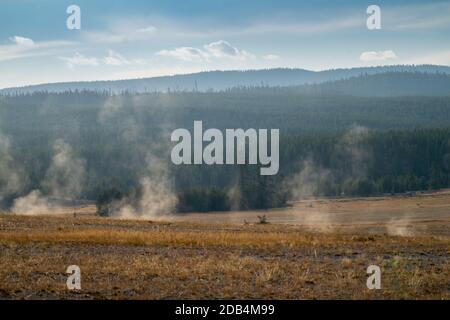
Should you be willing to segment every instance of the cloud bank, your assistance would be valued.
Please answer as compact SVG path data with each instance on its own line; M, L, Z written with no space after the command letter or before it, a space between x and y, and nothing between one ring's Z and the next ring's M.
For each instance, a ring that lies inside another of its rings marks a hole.
M360 57L359 59L364 62L383 61L391 60L393 59L397 59L397 56L394 51L390 50L386 50L384 51L369 51L361 53Z
M169 50L162 50L155 53L155 55L160 56L170 57L184 61L191 61L205 59L203 60L208 60L212 58L229 58L233 59L242 60L250 59L255 57L254 55L244 50L239 49L233 46L229 42L222 40L217 41L209 43L204 45L203 48L187 47L181 47Z

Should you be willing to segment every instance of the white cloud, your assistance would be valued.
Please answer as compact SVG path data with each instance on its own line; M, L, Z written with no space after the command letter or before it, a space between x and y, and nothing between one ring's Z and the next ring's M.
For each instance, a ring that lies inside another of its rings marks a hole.
M176 49L168 50L164 50L158 51L155 55L170 57L185 61L189 61L198 60L203 58L207 58L207 55L201 50L196 48L190 47L181 47Z
M254 58L255 56L245 51L232 46L231 44L223 40L218 41L214 42L204 45L202 49L191 47L183 47L177 48L170 50L162 50L155 53L155 55L170 57L185 61L191 61L205 59L203 60L208 60L211 58L227 58L243 60L250 58Z
M227 42L223 40L218 40L220 41L213 42L209 44L204 45L203 48L213 56L217 57L234 56L232 57L239 55L239 50L236 48L232 46Z
M16 35L9 38L10 43L5 45L0 45L0 61L4 61L17 59L26 57L39 56L43 56L53 54L63 48L74 44L73 42L65 41L50 41L36 42L29 38L21 36Z
M264 60L273 61L280 60L280 57L277 55L271 54L267 54L269 55L266 55L262 57Z
M32 46L35 44L33 40L29 38L18 36L14 36L9 38L9 40L15 44L21 46Z
M239 50L238 48L234 47L228 42L223 40L220 40L203 46L207 54L211 56L219 58L228 57L234 58L243 59L249 58L254 56L244 50Z
M359 59L364 62L383 61L384 61L397 58L397 55L391 50L386 50L384 51L369 51L361 53L360 57Z
M147 61L143 59L129 59L122 55L110 49L108 51L108 55L103 57L104 58L90 57L86 56L77 52L72 56L68 57L64 56L57 57L61 60L65 62L68 68L73 69L77 66L98 66L101 64L112 66L138 65L143 65L147 64Z
M124 56L118 53L113 51L114 50L109 50L108 52L108 56L106 56L103 60L106 65L119 66L131 64L132 62L124 57Z
M94 57L87 57L77 52L71 57L59 57L59 59L65 62L67 66L71 69L75 68L75 66L98 66L98 60Z

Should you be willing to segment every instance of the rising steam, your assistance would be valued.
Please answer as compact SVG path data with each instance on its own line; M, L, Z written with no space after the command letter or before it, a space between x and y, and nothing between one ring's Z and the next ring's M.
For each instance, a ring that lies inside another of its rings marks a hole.
M334 147L334 158L340 161L338 165L345 166L349 169L349 174L345 179L336 172L319 164L315 163L312 157L308 157L299 164L299 170L292 176L286 180L284 186L289 193L291 201L299 201L307 199L311 200L317 197L326 196L330 187L336 183L339 179L342 181L346 179L357 179L366 177L370 158L370 152L364 147L362 143L368 136L368 129L360 126L354 126L344 134ZM327 230L332 227L333 218L332 214L327 210L314 211L311 215L299 212L298 220L302 223L309 225L316 229Z
M98 115L98 122L101 126L108 122L117 124L117 130L122 141L137 146L137 154L135 154L133 159L128 160L133 163L133 167L142 171L139 181L138 192L119 200L114 200L108 207L110 212L110 216L123 219L158 219L164 216L165 218L176 210L177 202L178 199L175 193L167 162L163 160L169 149L169 147L160 141L166 141L165 136L170 137L170 135L165 127L161 124L151 132L151 136L146 135L144 125L134 113L124 112L124 105L128 110L142 104L139 96L128 97L118 96L112 96L107 98ZM144 166L140 160L145 158ZM165 159L169 159L168 155Z
M48 214L57 212L61 208L53 199L66 199L74 200L81 192L83 184L86 178L85 163L83 159L76 157L70 145L66 143L62 140L58 138L53 145L53 155L51 163L45 175L44 181L41 182L42 190L34 190L22 197L15 199L11 211L12 213L25 215Z
M173 191L173 187L169 175L167 166L160 159L149 152L146 159L147 165L145 174L140 181L140 191L137 199L128 197L120 200L112 204L112 217L124 219L147 219L156 220L164 216L166 219L168 215L174 212L177 204L177 197Z

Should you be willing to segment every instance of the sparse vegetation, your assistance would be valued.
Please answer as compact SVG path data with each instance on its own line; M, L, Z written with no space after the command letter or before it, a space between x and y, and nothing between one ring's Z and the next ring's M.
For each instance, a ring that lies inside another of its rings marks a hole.
M151 221L123 220L95 217L92 210L90 214L81 213L75 218L71 215L29 217L9 215L0 215L0 298L113 299L200 299L204 298L247 299L450 299L448 288L450 234L450 219L442 213L448 211L450 193L439 195L352 200L316 201L313 208L307 208L303 203L288 210L302 209L301 215L309 215L308 211L318 213L325 208L334 212L338 210L342 220L336 221L332 228L323 228L319 225L284 224L276 223L279 212L270 210L271 223L259 225L255 214L244 211L255 223L244 224L241 213L215 213L226 219L235 214L238 223L197 223L186 221L159 222ZM406 236L388 235L386 225L391 223L391 218L403 214L392 210L410 207L419 218L408 222L415 234ZM82 291L70 293L65 286L66 277L65 268L72 264L79 265L82 271ZM365 285L367 277L366 268L373 263L382 269L382 290L368 290ZM361 219L365 213L359 209L368 207L373 211L368 220L352 220L356 215ZM259 213L259 219L263 220L266 214Z
M266 215L261 215L263 216L258 215L257 217L258 219L258 223L261 224L266 224L268 223Z
M449 267L447 252L449 240L430 236L409 238L374 235L374 241L354 240L351 235L314 233L294 226L267 225L264 229L254 226L202 225L179 223L150 223L143 221L116 221L108 219L80 218L76 220L69 218L3 217L1 221L0 246L0 297L5 298L136 298L140 299L171 298L193 299L198 298L308 299L321 298L426 298L449 299L447 287ZM383 268L383 291L370 291L365 288L365 266L378 263ZM80 265L82 272L82 290L78 293L69 292L65 287L65 268L71 264ZM400 266L391 264L399 247L410 258ZM427 256L419 255L426 250Z

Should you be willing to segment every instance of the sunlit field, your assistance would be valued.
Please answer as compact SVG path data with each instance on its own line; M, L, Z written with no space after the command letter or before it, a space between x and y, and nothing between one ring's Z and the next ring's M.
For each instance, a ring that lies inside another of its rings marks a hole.
M261 211L192 214L164 217L157 221L137 220L123 220L95 217L92 205L68 208L63 212L49 216L0 215L0 297L4 299L201 299L205 298L252 299L449 299L450 245L450 193L445 192L388 197L349 199L318 199L293 203L290 208ZM81 268L81 290L69 291L66 286L66 267L74 264ZM369 265L381 266L382 290L369 290L366 286L367 275L366 270ZM258 216L265 215L267 223L263 224ZM199 223L199 216L206 222Z

